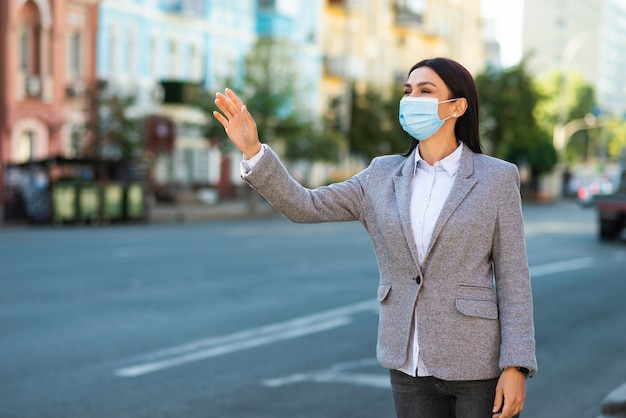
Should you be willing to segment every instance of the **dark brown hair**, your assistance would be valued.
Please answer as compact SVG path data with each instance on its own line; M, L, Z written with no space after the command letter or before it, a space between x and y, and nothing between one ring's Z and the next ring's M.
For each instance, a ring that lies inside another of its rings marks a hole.
M439 57L420 61L409 70L408 75L410 75L416 68L427 67L435 71L448 87L451 93L450 99L462 97L467 100L468 107L464 114L459 117L455 126L455 132L456 138L462 142L475 153L482 153L482 148L480 143L479 128L479 117L478 96L475 83L473 78L467 69L457 62L453 60ZM409 151L404 155L408 156L416 148L419 141L413 138Z

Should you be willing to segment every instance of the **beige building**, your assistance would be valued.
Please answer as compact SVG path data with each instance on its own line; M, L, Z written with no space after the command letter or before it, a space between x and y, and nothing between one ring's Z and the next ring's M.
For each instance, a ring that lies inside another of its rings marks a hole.
M485 60L483 25L480 13L480 0L328 0L325 9L322 36L322 46L325 62L325 93L330 96L341 91L347 79L383 90L396 86L400 89L410 67L421 59L442 56L457 60L475 74L484 68Z
M335 98L347 98L352 84L359 88L372 88L385 93L396 91L399 95L408 70L411 66L422 59L443 56L457 60L475 74L485 67L486 58L482 17L480 13L480 0L327 0L323 17L321 43L324 56L324 66L321 93L321 106L327 106ZM344 119L349 103L344 99Z
M568 72L576 70L596 89L596 97L599 107L598 112L605 115L626 116L626 88L623 81L626 77L626 55L623 50L626 43L626 2L621 0L524 0L523 49L525 54L532 54L528 65L532 72L539 75L558 69Z
M600 33L603 0L525 0L524 5L523 34L523 50L525 54L530 54L529 68L536 74L542 74L549 71L561 68L568 69L574 68L581 72L587 80L592 80L597 77L598 72Z

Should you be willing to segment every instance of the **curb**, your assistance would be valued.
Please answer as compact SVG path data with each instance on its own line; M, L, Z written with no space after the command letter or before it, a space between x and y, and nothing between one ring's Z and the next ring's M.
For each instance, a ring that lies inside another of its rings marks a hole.
M626 417L626 382L619 386L607 395L602 402L602 414L596 418L617 418Z
M163 224L234 220L257 219L276 217L282 216L267 202L256 202L253 207L247 201L228 201L210 205L199 203L159 204L149 207L144 219L118 223L128 225L137 224L154 225ZM52 224L33 224L24 219L5 221L0 211L0 229L11 228L28 228L34 226L49 226ZM84 225L84 223L72 223L67 225Z
M148 223L152 224L167 223L175 223L198 222L216 220L251 219L277 216L278 212L268 204L259 204L253 209L247 204L240 202L233 202L214 205L197 204L163 205L159 205L150 209L147 217Z

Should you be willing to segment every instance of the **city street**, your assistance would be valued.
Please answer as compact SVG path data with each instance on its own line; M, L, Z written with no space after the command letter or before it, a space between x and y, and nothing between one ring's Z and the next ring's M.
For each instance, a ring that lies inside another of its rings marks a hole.
M375 362L378 272L369 237L358 223L299 225L278 218L142 225L46 227L15 227L0 229L0 418L157 418L292 418L394 417L387 371ZM527 401L523 418L597 418L603 397L626 380L626 242L601 243L597 238L594 210L569 203L525 206L527 243L533 283L539 373L527 383Z

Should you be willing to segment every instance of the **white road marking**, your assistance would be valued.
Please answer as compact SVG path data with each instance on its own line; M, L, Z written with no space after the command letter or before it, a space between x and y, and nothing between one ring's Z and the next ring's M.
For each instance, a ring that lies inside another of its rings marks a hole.
M363 373L345 372L349 370L364 367L380 366L375 358L367 359L335 364L328 369L321 370L304 373L298 373L288 376L265 380L261 383L265 386L274 388L304 382L329 383L341 383L385 389L390 389L390 383L388 373Z
M246 349L306 335L325 331L346 325L351 322L349 315L365 311L378 312L378 303L374 301L366 301L302 317L292 320L242 331L225 336L200 340L183 345L158 351L141 356L139 364L134 365L116 370L114 374L119 377L135 377L181 365Z
M201 360L298 337L321 332L347 325L351 322L350 315L366 311L378 313L379 305L374 299L278 323L245 330L224 336L209 338L153 352L135 358L136 364L115 370L114 374L119 377L136 377ZM295 375L287 379L302 379L317 381L351 382L357 384L372 386L382 386L380 375L352 374L348 376L336 369L302 375ZM530 269L532 278L562 272L592 267L594 258L587 257L535 266Z
M593 267L594 259L590 257L585 257L576 259L546 264L533 267L530 268L530 272L531 278L533 278L551 274Z

